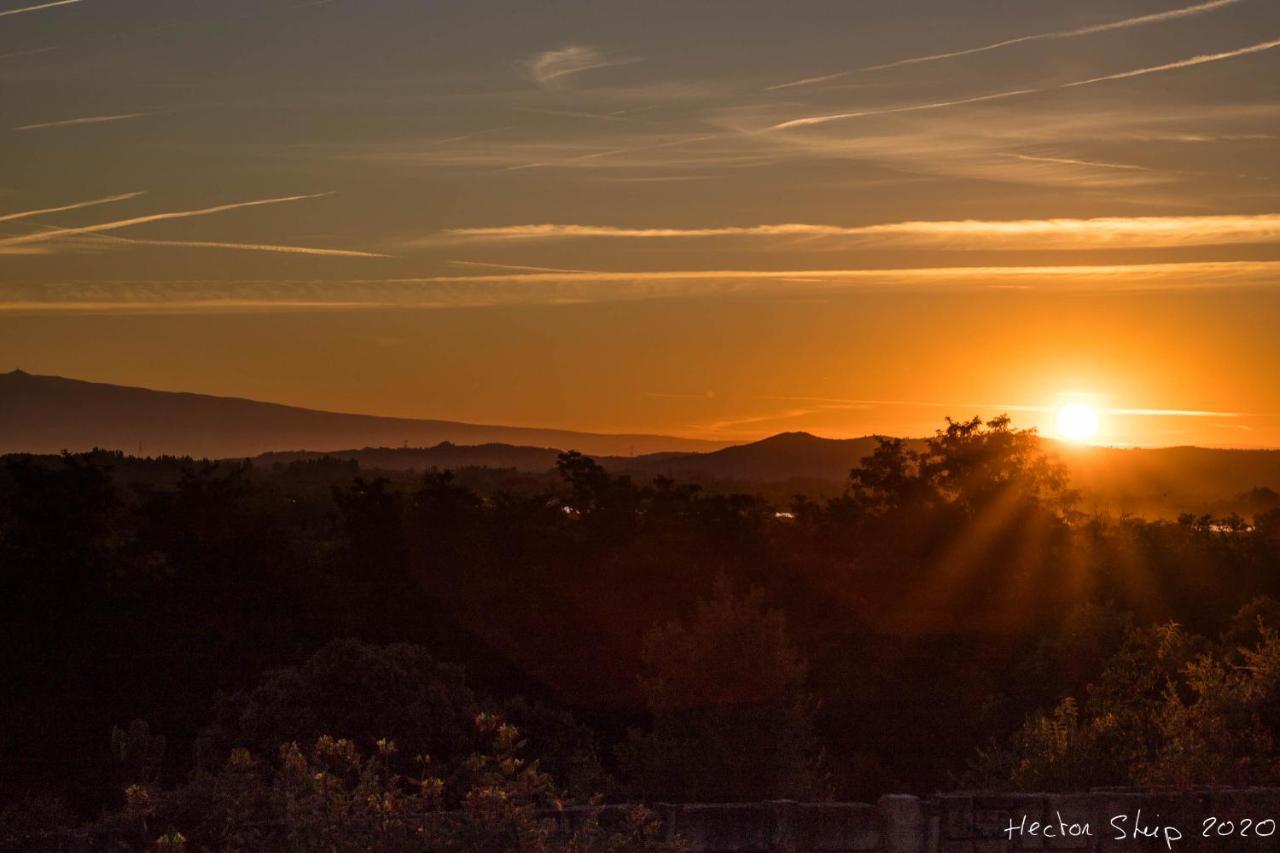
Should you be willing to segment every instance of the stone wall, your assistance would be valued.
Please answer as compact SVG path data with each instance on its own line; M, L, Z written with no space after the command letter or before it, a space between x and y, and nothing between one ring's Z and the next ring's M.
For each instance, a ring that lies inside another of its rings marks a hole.
M883 796L876 804L775 802L742 804L657 805L667 835L685 838L693 853L993 853L1022 850L1129 851L1178 851L1219 853L1280 850L1280 789L1214 789L1183 792L1100 790L1077 794L1006 794L979 792L938 795L925 799L903 795ZM570 824L586 813L573 808L562 816Z

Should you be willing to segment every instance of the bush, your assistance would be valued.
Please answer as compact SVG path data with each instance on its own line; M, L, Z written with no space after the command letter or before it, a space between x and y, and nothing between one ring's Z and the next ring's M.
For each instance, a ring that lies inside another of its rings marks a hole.
M492 714L480 713L472 726L488 750L470 755L462 763L460 789L452 793L425 756L418 760L418 774L396 772L399 750L394 742L382 739L367 753L346 739L322 736L306 749L294 741L280 748L277 761L268 761L237 747L217 772L198 772L189 784L168 792L137 783L125 791L125 806L89 827L56 830L16 825L11 817L3 836L8 850L60 850L75 842L102 849L192 853L217 850L227 853L282 853L297 851L349 851L469 853L677 853L683 845L662 839L662 825L652 813L638 806L614 815L596 803L572 812L549 775L521 757L524 745L518 729ZM462 807L446 808L451 793Z
M624 762L642 798L713 802L813 797L819 788L821 762L814 730L816 703L803 689L807 666L790 641L782 614L764 609L762 594L756 589L741 597L721 578L711 599L701 603L690 625L675 622L655 627L646 638L641 686L654 724L648 733L634 732L624 751Z

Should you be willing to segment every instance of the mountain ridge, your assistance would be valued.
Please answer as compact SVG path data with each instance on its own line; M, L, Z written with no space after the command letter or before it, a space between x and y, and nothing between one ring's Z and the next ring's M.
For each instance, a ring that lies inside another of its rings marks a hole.
M268 464L327 455L356 460L370 469L489 468L544 474L553 469L559 452L572 449L594 457L609 470L644 478L662 476L693 482L725 484L771 484L775 493L795 485L795 491L832 492L847 483L848 473L875 449L877 437L825 438L801 431L784 432L742 445L642 434L605 434L329 412L239 398L165 391L17 372L0 374L0 452L53 453L101 448L142 454L226 458L254 458ZM1045 438L1045 447L1068 464L1073 485L1084 494L1083 508L1099 505L1126 513L1171 515L1181 511L1219 510L1254 490L1280 492L1280 450L1193 447L1127 448L1070 445Z
M99 448L143 453L213 457L249 457L275 450L336 450L364 446L433 445L443 441L474 444L505 443L575 449L594 454L625 455L662 451L707 451L725 446L720 442L640 433L605 434L545 428L476 424L438 419L417 419L325 411L243 398L145 388L34 374L19 369L0 375L0 452L51 453Z

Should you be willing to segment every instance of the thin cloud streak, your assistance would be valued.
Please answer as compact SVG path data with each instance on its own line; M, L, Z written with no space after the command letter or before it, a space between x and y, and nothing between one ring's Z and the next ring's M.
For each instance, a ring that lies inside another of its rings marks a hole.
M1012 38L972 48L908 58L887 63L869 66L847 71L812 77L767 87L764 91L773 91L816 84L850 76L855 73L885 70L903 66L932 62L982 53L1029 42L1066 39L1158 23L1201 14L1238 3L1244 0L1211 0L1207 2L1187 7L1078 28L1040 33Z
M1058 410L1059 406L1015 404L966 403L904 400L856 399L800 396L779 396L772 399L857 406L893 406L934 408L960 410L975 410L1030 413L1050 413ZM1148 408L1103 408L1096 409L1102 414L1112 415L1166 417L1206 417L1239 418L1262 417L1254 413L1180 409Z
M484 308L507 305L551 306L707 297L753 297L762 294L809 294L846 289L951 288L996 288L1007 278L1027 289L1082 289L1103 292L1128 292L1261 287L1280 288L1280 262L1232 262L1089 267L997 267L949 269L776 271L772 270L699 270L471 275L441 275L412 278L356 278L284 280L186 281L96 281L17 286L0 297L0 313L47 313L95 311L106 313L214 313L227 311L421 309ZM832 399L825 406L853 406Z
M582 45L571 45L562 48L543 52L526 61L525 66L529 74L538 85L544 87L555 84L559 80L591 70L625 64L638 61L634 59L611 59L594 47Z
M1239 412L1223 412L1179 409L1118 408L1105 408L1098 410L1104 414L1135 416L1178 417L1214 417L1233 418L1266 417L1258 414Z
M0 214L0 222L4 222L83 208L127 200L143 195L143 192L131 192L113 196L48 208L17 212L8 214Z
M15 302L0 302L0 313L22 314L73 313L173 314L308 310L374 310L379 308L396 307L389 303L329 300L197 299L164 301L94 301L82 300L61 302L30 300Z
M1008 98L1049 90L1042 88L1025 88L947 101L933 102L899 107L875 109L798 118L776 124L766 129L770 131L785 130L799 127L823 124L834 121L865 117L933 110Z
M1063 84L1057 88L1067 89L1109 81L1125 79L1221 61L1257 53L1280 47L1280 38L1234 50L1210 54L1203 54L1173 62Z
M1107 169L1151 172L1156 170L1139 165L1115 163L1069 158L1028 155L1023 154L1010 155L1022 161Z
M859 268L845 269L770 270L750 269L602 271L575 273L520 273L464 276L442 275L386 280L385 283L503 283L510 284L588 282L604 283L693 281L817 279L826 282L869 280L895 280L934 281L982 279L998 277L1046 277L1057 278L1086 277L1163 276L1175 273L1189 273L1214 276L1231 274L1280 273L1280 261L1177 262L1175 263L1095 265L936 267L878 269Z
M908 65L931 62L986 52L1009 46L1036 41L1066 39L1158 23L1201 14L1238 3L1244 0L1213 0L1187 7L1129 18L1111 22L1072 29L1048 32L1017 37L973 48L905 59L856 69L860 71L877 71Z
M56 1L22 8L0 11L0 17L4 17L69 5L81 2L81 0L54 0Z
M589 270L540 266L520 265L464 260L449 260L449 264L458 266L497 269L512 271L561 273L578 273L589 272Z
M113 241L131 245L182 248L208 248L332 257L373 258L386 258L391 257L386 254L357 250L333 249L271 244L210 241L185 241L138 239L112 237Z
M843 71L829 74L810 77L765 87L763 91L776 91L816 84L833 80L840 79L850 76L853 72L849 71Z
M798 223L700 228L627 228L570 224L539 224L445 230L445 239L497 242L523 242L594 238L654 240L707 238L780 237L845 238L903 243L971 243L975 241L1022 244L1032 243L1034 248L1162 247L1188 245L1256 244L1280 241L1280 214L1152 217L1111 217L1084 219L911 221L863 226L840 226Z
M866 110L804 117L781 122L765 129L769 131L784 130L855 118L940 109L1031 94L1070 89L1105 82L1132 78L1237 58L1270 50L1280 46L1280 38L1236 49L1212 54L1203 54L1172 62L1050 86L1018 89L967 98L898 107Z
M89 125L110 123L147 116L151 113L139 112L131 113L84 117L47 122L30 124L13 127L13 131L26 131L83 125Z
M244 208L319 198L329 195L329 193L298 195L232 203L194 210L165 212L92 225L52 229L35 233L0 239L0 247L38 243L79 234L90 234L116 230L154 222L203 216Z

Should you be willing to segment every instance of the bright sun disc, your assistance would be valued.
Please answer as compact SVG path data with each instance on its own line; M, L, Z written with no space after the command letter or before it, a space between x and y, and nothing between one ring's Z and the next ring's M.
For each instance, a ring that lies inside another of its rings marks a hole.
M1083 403L1069 403L1059 410L1056 421L1056 430L1059 437L1071 442L1083 442L1095 436L1098 430L1099 418L1097 411L1093 408Z

